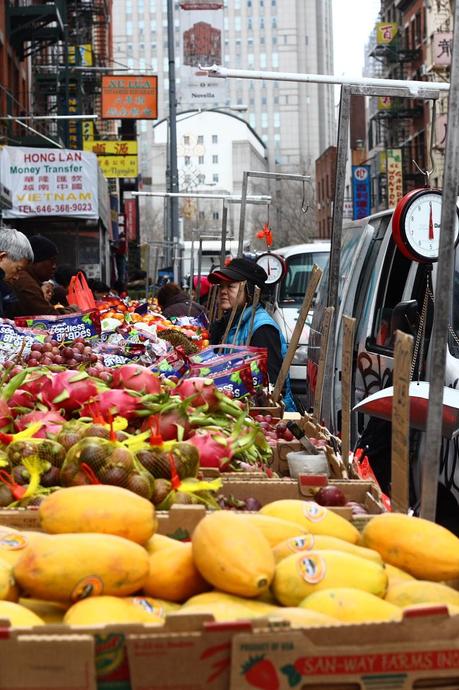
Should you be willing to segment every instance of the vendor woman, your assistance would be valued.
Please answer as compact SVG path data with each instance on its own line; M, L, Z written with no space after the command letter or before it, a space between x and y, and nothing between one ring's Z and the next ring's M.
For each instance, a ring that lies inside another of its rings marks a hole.
M237 310L227 338L225 343L240 345L248 345L267 348L268 354L268 372L271 383L275 383L287 351L287 343L278 325L261 304L257 306L255 314L250 342L247 342L251 325L252 307L254 292L256 286L263 290L267 276L266 272L253 261L243 258L235 258L224 268L215 270L207 277L210 283L219 285L219 304L223 313L222 318L213 322L210 327L210 340L212 344L221 344L234 306L237 305ZM287 378L283 393L284 401L287 411L295 411L295 405L291 391L289 378Z

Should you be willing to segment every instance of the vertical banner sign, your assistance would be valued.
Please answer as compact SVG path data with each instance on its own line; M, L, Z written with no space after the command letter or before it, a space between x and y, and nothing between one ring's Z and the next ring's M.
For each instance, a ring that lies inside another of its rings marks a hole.
M353 207L353 219L356 220L370 215L371 211L371 183L370 166L366 165L361 165L359 166L352 166L352 185Z
M450 67L451 63L453 36L453 32L435 32L432 37L432 63L435 68L443 68Z
M388 149L386 154L387 168L387 194L388 198L387 203L389 208L395 207L403 195L403 181L402 158L402 153L401 149Z
M390 44L394 40L398 33L398 24L394 22L378 22L376 25L376 42L378 46L386 45Z
M124 201L125 231L126 237L128 241L136 241L137 237L137 203L136 199L127 199Z
M199 66L216 64L223 65L223 21L224 5L223 0L182 0L180 4L181 68L181 106L195 106L224 105L226 98L226 80L209 78L206 74L199 70Z

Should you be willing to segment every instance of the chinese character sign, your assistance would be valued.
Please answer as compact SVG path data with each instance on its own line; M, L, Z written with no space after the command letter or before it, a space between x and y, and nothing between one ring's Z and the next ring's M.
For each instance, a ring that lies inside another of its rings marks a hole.
M137 199L125 199L124 204L125 227L125 231L126 237L128 241L136 241L137 237Z
M398 31L398 24L394 22L378 22L376 25L376 37L378 46L391 44L390 43L394 40L397 35Z
M50 149L15 147L4 147L8 150L13 208L4 212L4 218L26 218L36 216L64 216L87 219L95 219L99 218L98 173L97 159L94 153L67 149Z
M432 41L432 62L435 67L447 67L451 65L453 34L452 32L437 32L433 34Z
M180 6L181 64L181 107L192 105L196 106L225 105L227 89L225 80L221 79L210 78L198 67L212 64L223 65L223 50L224 46L223 35L223 0L181 0Z
M157 76L131 75L102 75L102 118L107 119L157 119Z
M402 159L402 153L401 149L388 149L386 154L387 166L387 185L388 207L389 208L395 207L403 195L403 182Z
M352 175L353 219L356 220L368 216L371 212L371 181L370 166L366 165L362 165L358 166L352 166Z

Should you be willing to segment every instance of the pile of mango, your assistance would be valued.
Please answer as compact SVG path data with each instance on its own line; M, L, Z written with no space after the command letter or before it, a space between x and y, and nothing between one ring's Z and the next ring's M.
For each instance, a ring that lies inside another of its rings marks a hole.
M125 489L105 485L67 487L48 496L38 508L42 532L19 531L0 526L0 620L9 620L12 627L28 627L56 622L78 627L116 623L140 623L160 627L168 615L211 614L218 621L264 618L288 621L292 627L330 626L346 623L401 620L405 608L445 605L451 615L459 614L459 592L445 582L459 578L459 539L440 526L418 518L392 513L379 514L370 520L361 535L346 519L315 503L298 500L281 500L265 505L258 513L248 514L220 511L208 514L197 526L190 542L182 543L157 533L157 521L152 503Z

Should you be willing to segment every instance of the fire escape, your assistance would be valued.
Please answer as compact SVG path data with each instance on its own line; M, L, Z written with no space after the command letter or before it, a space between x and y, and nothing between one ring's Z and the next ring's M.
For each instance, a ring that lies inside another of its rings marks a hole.
M31 110L34 115L47 115L96 114L100 112L100 69L111 67L111 41L110 26L111 0L57 0L50 2L31 0L9 0L7 13L10 38L22 52L23 56L32 56ZM82 149L84 138L90 139L110 133L113 125L100 120L96 126L92 120L57 120L35 121L34 128L67 147ZM31 145L46 146L43 139L35 138Z
M416 160L421 167L425 167L424 108L424 102L415 99L397 98L379 99L372 115L373 129L376 133L375 138L383 145L384 149L402 148L404 191L423 184L424 178L413 165L412 160ZM406 38L398 33L391 42L383 45L375 45L370 55L382 64L384 72L384 77L396 79L421 78L418 73L413 77L413 72L422 57L420 48L407 47Z

